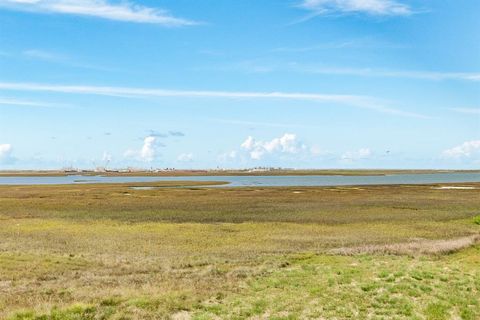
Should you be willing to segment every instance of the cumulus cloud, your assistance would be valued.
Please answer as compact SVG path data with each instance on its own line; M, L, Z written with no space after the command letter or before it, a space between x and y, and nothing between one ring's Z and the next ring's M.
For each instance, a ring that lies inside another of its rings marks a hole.
M135 158L139 160L147 162L151 162L158 158L159 154L159 148L166 146L158 141L158 137L150 135L145 137L143 141L143 147L139 150L133 150L131 149L126 151L124 155L128 158Z
M344 162L353 162L370 158L371 157L373 153L372 152L369 148L361 148L361 149L354 151L349 151L345 153L341 156L341 160Z
M446 150L442 153L443 157L448 158L452 158L456 159L467 158L477 155L478 156L480 156L480 140L471 140L473 141L469 141L462 143L462 144Z
M70 15L87 16L111 20L127 22L155 24L172 27L181 26L186 26L198 24L197 22L181 18L174 17L164 10L139 5L126 1L90 0L0 0L0 6L14 10L43 13L69 14Z
M407 5L394 0L303 0L300 5L300 7L314 12L316 15L334 13L342 13L346 14L357 13L361 13L370 15L385 16L395 16L408 15L412 13L411 8Z
M192 153L184 153L180 154L177 158L178 161L183 162L189 162L193 161L193 157L194 157Z
M239 148L217 155L220 162L246 166L259 165L266 165L270 166L281 165L297 166L301 163L317 166L318 161L330 161L334 158L334 154L316 145L311 145L302 141L296 134L287 132L270 140L262 140L249 135L240 145Z
M306 146L300 142L295 134L286 133L282 136L268 141L258 141L251 136L250 136L241 144L241 148L246 151L247 151L251 159L256 160L262 159L265 155L272 154L296 154L306 149Z
M11 144L0 144L0 164L6 164L10 163L14 161L14 157L12 156L13 148Z
M155 144L157 139L153 136L149 136L144 139L144 143L142 148L140 152L140 157L145 160L145 161L150 162L154 160L156 151L156 147Z

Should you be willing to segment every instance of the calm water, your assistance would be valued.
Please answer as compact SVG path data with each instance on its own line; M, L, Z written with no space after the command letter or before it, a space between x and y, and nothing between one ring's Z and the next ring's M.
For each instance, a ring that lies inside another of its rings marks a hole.
M0 185L36 185L91 183L121 183L167 181L225 181L230 183L225 187L262 186L331 186L354 185L398 184L419 184L442 183L457 183L480 182L480 173L436 173L434 174L404 174L380 176L323 176L319 175L315 176L200 176L160 177L117 177L95 176L85 176L77 175L54 177L0 177Z

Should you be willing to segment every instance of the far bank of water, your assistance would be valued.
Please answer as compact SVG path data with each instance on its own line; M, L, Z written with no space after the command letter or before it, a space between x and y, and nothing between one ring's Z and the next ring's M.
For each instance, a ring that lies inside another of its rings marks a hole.
M227 184L214 187L248 187L261 186L265 187L294 186L333 186L356 185L380 185L415 184L457 183L480 182L480 173L434 173L432 174L400 174L380 176L340 176L322 175L300 176L177 176L173 177L135 176L84 176L80 175L58 176L47 177L43 176L0 177L0 185L45 185L68 184L115 183L134 183L164 181L224 181L229 183Z

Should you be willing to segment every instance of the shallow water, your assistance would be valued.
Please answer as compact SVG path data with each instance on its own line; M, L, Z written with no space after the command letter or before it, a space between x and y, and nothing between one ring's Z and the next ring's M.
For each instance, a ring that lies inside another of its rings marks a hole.
M230 184L217 186L216 187L271 186L328 186L361 185L402 184L422 184L445 183L457 183L480 182L480 173L435 173L433 174L405 174L378 176L329 176L325 175L299 176L190 176L162 177L120 176L116 177L108 176L86 176L78 175L47 177L30 177L26 176L18 177L0 177L0 185L41 185L64 184L107 183L129 183L144 182L167 181L224 181Z

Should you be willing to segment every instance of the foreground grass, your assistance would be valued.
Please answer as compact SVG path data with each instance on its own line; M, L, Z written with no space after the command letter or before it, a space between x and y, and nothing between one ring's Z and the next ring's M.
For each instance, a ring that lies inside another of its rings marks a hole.
M16 313L9 319L155 319L172 317L179 319L244 319L248 318L289 319L349 318L354 319L379 318L412 319L479 319L480 312L480 247L476 246L451 256L414 258L402 256L380 256L364 255L351 257L304 254L271 259L256 270L246 267L233 269L217 266L214 277L226 279L235 278L234 282L242 288L236 292L218 288L207 297L188 290L174 290L170 292L132 296L111 295L102 299L91 299L86 303L78 303L62 309L55 308L45 313L26 311ZM72 294L66 289L63 294Z
M440 190L427 186L388 186L321 188L263 188L223 189L190 187L179 189L131 190L128 185L74 185L64 186L0 187L0 319L174 319L336 318L479 319L480 283L480 247L474 246L450 255L438 255L466 247L480 231L477 221L480 207L479 189L463 190ZM480 184L467 184L479 188Z
M353 257L302 255L291 258L282 268L271 270L264 276L254 279L248 283L248 288L238 294L234 294L221 301L213 301L208 304L203 304L193 311L197 318L228 317L242 319L254 316L267 318L286 319L350 318L357 319L373 318L420 319L448 319L452 318L471 319L480 319L480 247L476 247L448 257L432 257L414 258L402 256L379 256L365 255Z

